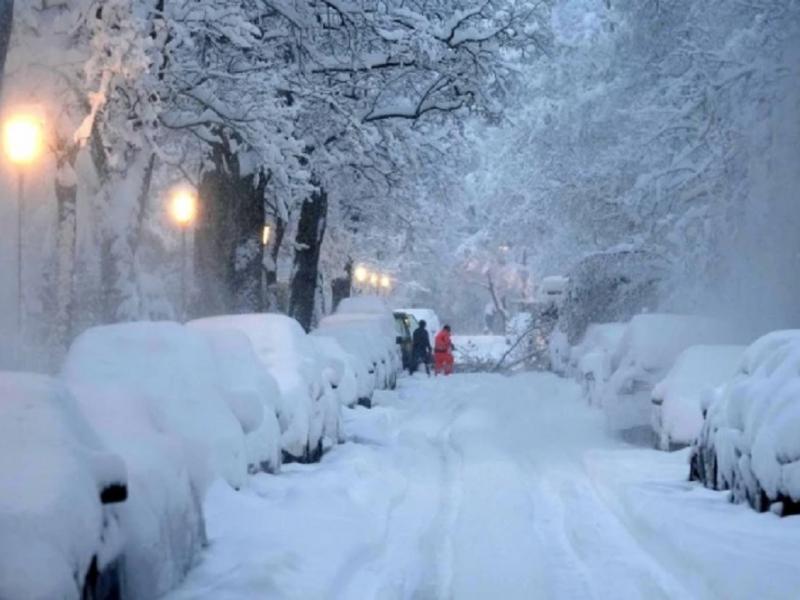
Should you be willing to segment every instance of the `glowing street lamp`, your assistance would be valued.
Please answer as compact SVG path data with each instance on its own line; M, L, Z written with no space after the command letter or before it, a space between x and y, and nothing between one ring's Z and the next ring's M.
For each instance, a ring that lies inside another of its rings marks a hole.
M369 277L369 281L372 286L376 288L379 286L379 281L380 279L378 274L376 273L371 273Z
M271 226L268 224L264 224L262 231L262 246L268 246L271 235Z
M391 286L391 279L387 274L386 276L385 274L381 276L380 281L380 285L384 290L388 290Z
M169 208L171 218L181 230L181 319L185 320L186 316L187 294L187 281L186 274L188 259L187 231L192 226L196 219L198 210L198 202L196 193L188 187L179 187L172 192Z
M364 284L368 280L370 275L368 270L362 264L356 267L354 272L354 276L358 284Z
M41 154L43 145L43 128L40 120L28 114L18 113L8 118L3 125L3 148L8 160L18 169L17 212L17 344L19 349L22 341L23 290L22 286L23 272L23 241L24 179L24 169L36 161Z

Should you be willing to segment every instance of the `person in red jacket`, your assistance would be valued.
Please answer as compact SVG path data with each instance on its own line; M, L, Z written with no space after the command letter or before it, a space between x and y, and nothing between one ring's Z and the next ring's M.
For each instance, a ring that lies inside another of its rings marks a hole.
M451 329L449 325L445 325L435 336L434 349L434 372L436 375L440 374L448 375L452 374L454 365L454 358L453 353L454 347L451 341Z

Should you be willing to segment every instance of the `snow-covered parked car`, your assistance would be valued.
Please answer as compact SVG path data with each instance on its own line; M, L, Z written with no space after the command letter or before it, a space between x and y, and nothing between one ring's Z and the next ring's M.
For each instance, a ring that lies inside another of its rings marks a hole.
M643 314L635 316L626 327L624 333L611 358L612 373L602 390L601 403L611 429L621 432L632 441L649 443L653 441L651 410L651 392L656 383L664 377L682 351L693 345L712 344L723 344L732 342L731 328L724 322L698 316L667 314Z
M432 308L396 308L395 312L403 313L414 317L417 322L422 320L426 321L426 327L432 338L441 330L442 325L438 315Z
M747 348L735 376L727 383L717 388L705 403L705 420L691 455L690 479L700 481L712 489L731 490L732 499L737 502L747 502L758 511L772 510L781 515L800 515L800 329L768 333Z
M738 367L745 347L733 345L705 346L691 346L682 352L669 372L653 389L651 399L653 406L653 427L659 448L667 451L681 448L692 444L699 434L702 427L703 419L701 406L703 397L715 388L733 377Z
M127 498L127 477L123 459L108 451L82 416L72 396L60 382L46 376L20 373L0 373L0 525L0 598L38 600L91 598L104 599L120 598L120 562L122 539L117 512Z
M374 377L376 389L389 389L395 387L398 375L402 368L402 354L396 339L394 316L381 298L364 296L342 299L335 314L323 318L314 334L335 338L346 351L360 357Z
M205 337L211 346L220 375L225 397L232 411L237 417L245 434L249 473L262 471L274 473L279 470L281 463L281 434L278 416L281 405L281 395L277 383L257 357L247 336L240 331L203 325L202 321L187 324Z
M200 319L189 323L190 328L201 327L207 329L236 330L247 336L258 359L278 384L281 400L278 415L281 431L281 445L283 457L285 461L312 462L320 458L324 449L338 443L340 435L340 409L337 397L323 377L324 365L313 343L297 321L284 314L253 314L227 315Z
M89 329L77 338L68 352L61 376L75 396L82 411L104 442L124 459L128 469L129 500L120 508L120 522L125 533L123 597L156 599L179 584L195 561L206 540L202 508L203 495L213 479L221 476L235 488L244 484L247 474L247 456L242 425L228 406L214 355L205 337L177 323L129 323Z
M567 373L574 377L580 384L585 398L589 404L596 405L600 404L601 391L611 375L611 358L614 354L626 328L626 324L622 323L589 324L581 341L570 349Z
M358 403L359 395L359 359L345 350L337 340L331 337L320 335L312 335L311 339L324 363L325 367L323 372L324 376L336 393L341 406L352 407ZM366 376L366 371L362 371L361 376Z
M64 379L72 386L124 392L125 397L133 395L155 429L173 436L184 443L187 454L196 466L207 470L206 483L217 476L224 477L232 487L238 488L245 484L247 473L247 459L242 425L231 410L225 397L215 357L206 339L196 331L174 322L134 322L90 328L78 337L69 350L62 372Z

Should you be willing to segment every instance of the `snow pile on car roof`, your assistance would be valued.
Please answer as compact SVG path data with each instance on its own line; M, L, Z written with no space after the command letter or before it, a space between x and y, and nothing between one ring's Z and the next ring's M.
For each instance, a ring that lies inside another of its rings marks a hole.
M0 598L50 599L55 598L78 598L92 560L96 555L100 569L115 558L121 548L116 522L106 518L100 499L102 489L111 484L125 485L125 467L119 458L105 450L77 409L74 399L62 385L49 377L19 373L0 373L0 527Z
M734 501L745 501L758 510L773 509L784 514L800 514L800 329L769 333L747 348L736 377L718 390L708 410L701 434L692 454L692 477L718 489L731 489Z
M236 330L247 336L258 359L276 381L280 390L282 400L279 409L279 417L282 434L281 447L288 457L297 460L306 460L322 443L325 425L325 409L320 400L323 394L322 366L313 344L297 321L285 315L260 313L211 317L192 321L189 326L220 330Z
M137 322L91 328L77 338L70 349L63 368L63 375L69 382L106 390L124 390L126 398L134 397L157 431L169 433L182 441L194 469L194 480L202 490L215 475L222 475L233 487L242 487L246 478L246 463L243 431L239 422L231 412L222 392L214 357L206 340L196 332L179 324L170 322Z

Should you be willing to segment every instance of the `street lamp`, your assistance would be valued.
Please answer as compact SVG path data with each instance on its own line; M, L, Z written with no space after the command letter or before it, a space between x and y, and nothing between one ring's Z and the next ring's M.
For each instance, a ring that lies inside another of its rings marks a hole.
M380 279L378 274L376 273L371 273L369 277L369 281L371 285L375 288L378 288Z
M187 285L186 274L188 258L187 232L196 219L198 203L196 193L188 187L179 187L172 192L169 209L172 219L181 231L181 313L181 320L185 320L186 316L187 292Z
M391 278L387 275L385 274L381 276L380 281L380 285L387 293L391 286Z
M264 224L262 231L262 245L267 246L269 242L271 235L271 228L269 224Z
M369 277L369 273L367 269L362 265L358 265L354 271L354 276L358 284L363 284L367 281Z
M23 289L22 285L23 273L23 244L22 240L23 230L24 183L25 167L31 164L40 156L43 143L42 125L40 120L28 114L21 113L10 116L3 124L3 148L8 159L17 169L17 276L17 343L18 349L22 341Z

